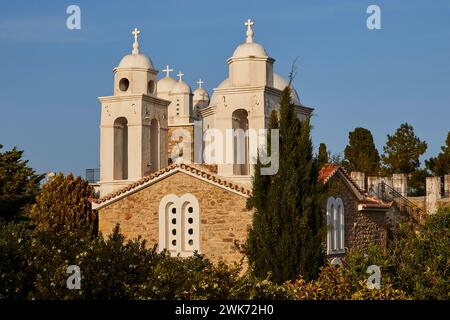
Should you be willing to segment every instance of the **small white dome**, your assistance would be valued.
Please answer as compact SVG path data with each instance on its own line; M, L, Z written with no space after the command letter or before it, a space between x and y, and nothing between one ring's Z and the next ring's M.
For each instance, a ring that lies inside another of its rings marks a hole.
M178 94L182 93L183 94L187 93L191 93L191 89L189 85L183 81L181 80L180 79L172 89L171 93L174 94Z
M226 88L230 87L230 82L229 78L227 78L221 82L217 88ZM210 105L217 105L217 102L218 96L214 91L211 98L211 102Z
M195 101L209 101L209 96L207 92L202 88L198 87L194 92L193 99Z
M273 86L274 88L282 91L283 90L288 86L289 86L289 82L281 76L277 74L274 71L273 78ZM291 94L292 102L297 105L301 104L300 103L300 100L297 92L293 86L292 85L290 86L291 90Z
M154 69L152 62L149 57L143 54L130 54L125 56L124 56L120 62L118 68L139 68Z
M160 79L157 84L157 89L159 93L167 93L171 91L177 83L177 81L171 77L165 77L161 79Z
M268 55L266 51L263 46L257 43L253 42L250 43L243 43L239 45L236 49L233 54L233 58L258 57L268 57Z

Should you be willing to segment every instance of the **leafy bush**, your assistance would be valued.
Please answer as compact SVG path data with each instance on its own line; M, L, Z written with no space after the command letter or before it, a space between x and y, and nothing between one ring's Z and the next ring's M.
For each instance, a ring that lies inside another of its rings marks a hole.
M450 257L450 235L449 231L450 221L450 207L443 207L435 214L428 216L427 220L416 231L408 226L402 226L398 235L390 242L385 250L373 245L366 250L353 250L346 257L346 267L344 271L353 284L368 276L364 273L369 265L378 265L382 272L382 282L391 284L416 299L450 299L449 267Z
M353 250L348 254L341 267L327 266L321 268L318 278L308 282L302 278L279 285L267 279L258 279L249 272L243 272L241 264L227 265L223 263L215 264L198 254L188 258L173 257L167 252L157 252L156 247L148 248L142 239L126 240L117 226L107 238L100 236L94 239L89 231L63 228L56 231L39 229L28 223L12 223L0 226L0 299L196 299L316 299L335 300L358 299L448 299L448 233L449 211L443 210L427 221L418 234L410 233L399 239L385 250L374 246L365 251ZM368 289L366 283L369 276L366 272L368 265L377 264L381 269L381 289ZM81 268L81 290L68 290L66 283L69 276L67 269L72 264Z
M66 177L60 173L44 184L40 193L36 198L36 202L29 211L29 215L39 230L58 230L70 228L75 230L82 229L95 233L97 226L97 219L96 212L91 209L89 198L94 196L93 186L79 177L74 178L73 174L68 174Z
M300 279L287 284L293 291L296 299L303 300L355 300L368 299L389 300L393 299L398 300L410 299L403 291L394 289L392 283L383 283L380 289L368 289L366 282L367 277L356 282L352 278L346 271L346 267L337 267L330 265L322 268L318 279L310 282Z

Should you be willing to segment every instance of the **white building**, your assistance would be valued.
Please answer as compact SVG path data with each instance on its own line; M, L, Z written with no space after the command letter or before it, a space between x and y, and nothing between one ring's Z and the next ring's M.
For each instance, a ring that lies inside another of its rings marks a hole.
M287 80L274 72L275 59L270 56L262 45L254 42L253 22L249 19L245 24L247 28L245 42L239 45L227 62L229 69L227 78L214 89L211 98L202 87L203 81L199 80L197 89L192 93L191 87L183 80L184 74L180 71L177 75L177 80L170 76L171 68L167 65L164 71L166 76L157 81L157 72L150 58L140 52L138 38L140 31L136 29L132 32L134 40L132 53L123 57L118 66L114 70L114 96L99 97L101 103L100 146L100 192L102 196L137 181L143 177L174 162L204 163L203 151L213 142L219 155L222 147L223 161L217 164L217 174L235 182L249 186L252 172L250 161L248 130L266 129L272 110L278 110L281 91L290 84ZM226 139L227 131L244 133L242 142L237 140L238 134L232 136L232 149L225 143L220 147L217 140L206 140L207 131L215 128ZM292 88L292 100L295 104L298 117L302 119L310 115L313 109L301 105L296 89ZM234 161L225 161L227 156ZM232 155L226 155L227 151L232 151Z

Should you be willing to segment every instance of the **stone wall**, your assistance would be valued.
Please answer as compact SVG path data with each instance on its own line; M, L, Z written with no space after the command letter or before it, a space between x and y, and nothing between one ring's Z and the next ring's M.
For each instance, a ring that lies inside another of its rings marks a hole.
M178 172L150 186L113 203L99 210L99 229L104 234L110 234L116 223L120 223L121 230L126 237L130 239L140 236L147 240L149 248L159 241L159 207L160 201L166 194L173 194L180 196L186 193L191 193L198 199L200 208L200 251L214 262L223 261L227 263L237 262L243 257L235 248L234 241L242 243L246 240L248 230L252 221L252 211L246 210L246 198L242 196L181 172Z
M366 191L381 198L381 191L379 188L380 183L383 182L398 192L404 197L429 214L435 213L439 207L450 203L450 175L444 175L442 182L440 177L426 177L426 195L423 197L408 197L407 193L408 187L408 175L404 174L394 174L390 177L372 176L367 177L367 186ZM358 172L351 172L351 177L361 189L364 184L364 173Z
M326 213L326 203L328 197L340 197L344 204L344 216L345 248L367 247L370 244L385 246L387 241L387 226L386 215L384 211L366 211L362 212L358 211L358 201L356 197L346 184L336 175L330 179L327 185L327 189L326 196L323 201L324 203L323 211ZM326 226L326 214L324 215L324 223Z

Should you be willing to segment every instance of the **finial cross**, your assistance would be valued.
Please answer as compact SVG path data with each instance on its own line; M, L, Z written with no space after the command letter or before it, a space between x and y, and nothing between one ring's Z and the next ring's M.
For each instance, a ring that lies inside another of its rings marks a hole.
M138 28L133 28L135 29L132 31L132 33L134 37L134 41L137 42L138 37L140 34L140 30L136 29Z
M252 25L253 27L254 22L252 21L250 20L252 19L248 19L245 23L245 25L249 28L247 29L251 29Z
M197 82L197 83L199 86L199 88L202 88L202 84L205 82L201 80L203 79L199 79Z
M247 27L246 36L247 36L246 41L247 43L251 43L253 42L253 38L254 32L252 28L252 27L254 24L254 22L250 19L249 19L244 23Z
M182 77L185 75L180 71L179 72L177 75L179 77L179 81L182 81Z
M166 72L166 77L169 77L170 76L170 72L173 72L174 70L169 68L169 65L166 65L166 69L161 70L164 72Z

